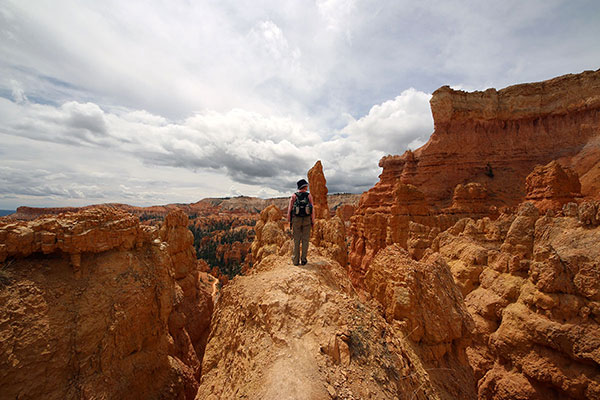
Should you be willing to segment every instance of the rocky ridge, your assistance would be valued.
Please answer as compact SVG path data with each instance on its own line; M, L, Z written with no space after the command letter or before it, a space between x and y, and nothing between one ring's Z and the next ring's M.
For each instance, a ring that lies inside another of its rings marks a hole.
M377 303L362 301L355 291L342 265L330 258L319 255L328 252L321 246L313 245L309 251L309 263L305 266L292 266L290 258L290 239L286 240L285 227L280 210L271 205L262 212L253 248L258 262L247 276L238 276L225 287L216 306L203 364L203 377L196 399L260 398L265 399L360 399L367 398L390 399L430 399L475 398L475 382L467 363L464 346L451 344L453 337L441 338L445 350L436 350L436 354L446 354L441 360L432 355L426 360L422 354L434 354L431 347L418 336L410 338L412 327L399 321L412 320L411 313L426 312L418 303L397 312L387 322L380 312ZM473 324L463 305L458 304L459 314L458 329L468 343L469 327ZM430 288L442 304L456 300L446 295L439 280L432 279ZM422 287L414 280L406 286L417 296L424 296ZM412 260L404 259L395 262L398 268ZM452 280L448 272L444 277L446 284Z

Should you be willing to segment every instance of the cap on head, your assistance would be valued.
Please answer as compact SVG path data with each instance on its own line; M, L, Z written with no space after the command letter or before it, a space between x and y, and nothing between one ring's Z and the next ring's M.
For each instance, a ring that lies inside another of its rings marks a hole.
M297 187L298 189L302 189L304 187L308 186L308 182L304 179L302 179L297 182Z

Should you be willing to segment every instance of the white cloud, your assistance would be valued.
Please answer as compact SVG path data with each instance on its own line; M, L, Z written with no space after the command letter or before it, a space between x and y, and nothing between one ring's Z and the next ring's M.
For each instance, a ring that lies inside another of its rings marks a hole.
M316 4L320 15L325 21L328 30L343 32L348 40L351 40L350 21L351 14L356 10L356 0L316 0Z
M506 1L489 4L455 1L433 3L402 0L325 0L255 1L245 0L209 2L170 1L126 2L119 1L87 2L64 0L27 2L11 0L0 2L0 131L3 139L0 166L48 172L48 190L64 199L105 191L112 199L127 195L111 188L109 180L120 180L117 168L128 169L127 183L137 175L145 177L136 185L124 183L129 190L145 193L139 197L164 202L171 196L180 200L222 194L232 185L245 194L285 193L316 159L322 159L331 191L360 191L377 181L379 156L419 146L427 140L432 124L427 102L429 94L442 85L482 89L544 79L566 73L598 68L600 49L599 3L574 4L565 0ZM93 178L107 183L97 190L87 185ZM152 182L174 182L157 188Z
M11 78L10 82L12 87L12 92L11 90L12 97L16 103L20 104L28 101L27 97L25 94L24 90L19 82Z
M409 143L414 145L416 141L425 142L433 130L433 121L429 105L430 95L411 88L404 91L394 99L372 107L367 115L357 120L350 122L341 132L364 144L365 148L385 152L399 152L406 147Z
M118 153L120 158L129 157L142 163L148 168L177 168L201 174L210 173L226 174L231 181L244 185L257 185L255 192L262 196L286 192L298 178L303 176L317 159L322 159L326 167L331 192L357 192L365 190L375 183L377 172L377 161L385 152L397 146L397 152L402 152L407 145L427 136L432 130L431 115L422 111L430 96L410 88L395 99L373 107L367 116L350 122L339 134L326 140L300 122L288 117L265 116L258 113L237 109L224 113L209 111L198 113L180 122L175 122L142 110L113 112L104 110L94 103L67 102L59 107L27 103L17 104L0 98L0 117L7 121L4 132L16 138L27 138L36 142L47 142L72 146L73 155L83 146L95 151L100 159L107 159ZM98 198L98 192L81 182L104 178L100 175L92 179L80 179L86 174L82 172L75 180L72 176L56 176L56 186L39 186L39 194L45 189L54 196L70 198L92 197ZM116 193L119 198L127 198L128 191L122 183ZM33 192L19 192L12 181L10 194L33 195ZM230 186L229 195L243 194L241 187ZM82 155L76 162L86 164L86 156ZM81 190L76 190L75 182L80 182Z

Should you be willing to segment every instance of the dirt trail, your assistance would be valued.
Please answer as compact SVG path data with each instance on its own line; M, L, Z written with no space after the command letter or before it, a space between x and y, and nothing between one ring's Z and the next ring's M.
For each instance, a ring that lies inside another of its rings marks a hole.
M269 256L256 266L250 275L237 277L222 290L215 311L212 330L204 357L202 382L196 399L222 399L245 398L276 399L352 399L443 398L433 391L424 368L400 332L394 332L377 311L375 305L362 303L354 292L345 271L335 262L312 253L306 266L293 266L288 257Z

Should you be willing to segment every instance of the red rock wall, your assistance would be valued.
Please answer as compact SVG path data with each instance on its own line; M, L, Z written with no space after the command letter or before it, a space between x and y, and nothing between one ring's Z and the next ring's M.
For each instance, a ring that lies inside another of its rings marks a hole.
M140 225L137 219L129 214L109 208L98 208L25 222L0 224L0 322L0 377L1 397L58 399L73 398L194 398L198 386L202 353L208 331L212 309L211 293L197 278L196 262L191 246L186 216L180 213L170 214L161 230Z
M412 153L408 152L401 156L390 156L382 158L380 165L384 169L382 179L391 175L405 183L413 184L425 193L427 199L437 205L448 206L455 186L469 182L483 183L488 189L492 203L498 205L515 205L524 198L524 179L537 164L544 164L562 157L569 157L580 176L585 174L582 168L590 169L597 165L598 159L590 165L572 157L584 149L588 143L600 136L600 70L563 76L542 82L512 86L501 90L489 89L483 92L468 93L443 87L434 92L431 103L435 126L435 130L427 144Z
M497 217L500 206L513 206L521 202L526 194L526 178L538 164L544 165L559 158L562 165L571 166L581 177L581 191L587 198L600 196L600 70L573 75L567 75L543 82L511 86L501 90L489 89L484 92L467 93L443 87L433 94L431 105L435 123L435 130L427 144L415 151L407 151L401 156L385 156L378 163L383 170L376 185L362 196L349 228L351 244L349 257L353 282L359 283L367 270L370 262L379 250L393 243L398 243L417 259L422 256L436 230L443 231L463 217Z

